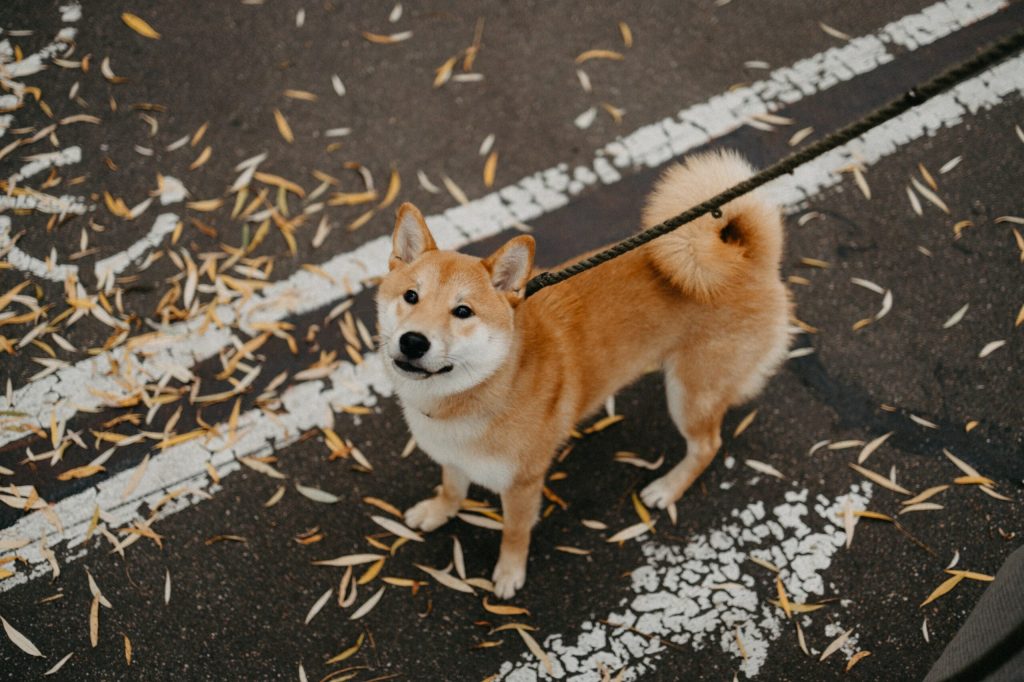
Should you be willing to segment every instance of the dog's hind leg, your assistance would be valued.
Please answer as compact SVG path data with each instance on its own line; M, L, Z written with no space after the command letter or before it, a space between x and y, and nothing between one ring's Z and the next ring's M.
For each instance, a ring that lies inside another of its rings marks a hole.
M441 526L454 516L459 509L468 492L470 481L466 474L457 468L445 465L442 469L442 483L438 488L435 496L422 501L412 507L405 512L404 519L411 528L429 532Z
M685 377L676 362L670 360L666 365L666 394L671 417L686 441L686 454L682 461L667 473L644 488L640 496L648 506L664 509L680 498L683 494L709 465L721 446L721 423L729 402L714 391L714 387L706 385L695 377ZM688 390L687 383L695 388Z

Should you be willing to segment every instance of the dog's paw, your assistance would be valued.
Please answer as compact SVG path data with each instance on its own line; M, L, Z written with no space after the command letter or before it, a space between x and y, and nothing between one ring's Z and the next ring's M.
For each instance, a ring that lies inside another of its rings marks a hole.
M641 498L646 506L661 509L665 509L681 497L681 492L678 488L672 481L668 480L669 476L662 476L649 484L641 491Z
M404 520L411 529L419 529L429 533L443 525L456 514L458 508L447 503L442 498L434 497L419 502L404 513Z
M509 599L524 585L526 577L526 569L525 562L501 560L500 557L493 574L494 594L500 599Z

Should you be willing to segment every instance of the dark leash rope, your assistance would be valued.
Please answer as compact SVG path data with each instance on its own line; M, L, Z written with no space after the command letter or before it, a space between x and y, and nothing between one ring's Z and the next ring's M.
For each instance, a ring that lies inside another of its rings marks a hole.
M551 286L631 251L710 212L715 217L721 217L721 206L781 176L790 173L799 166L860 136L871 129L888 121L975 75L1024 47L1024 28L1005 40L991 45L973 57L906 93L875 111L799 151L791 154L746 180L672 218L622 241L598 253L555 272L544 272L531 279L526 286L525 297L529 297L546 287Z

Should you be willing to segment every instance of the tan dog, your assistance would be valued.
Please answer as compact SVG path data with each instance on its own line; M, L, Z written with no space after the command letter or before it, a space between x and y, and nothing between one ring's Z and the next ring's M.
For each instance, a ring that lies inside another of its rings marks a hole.
M524 300L522 291L532 271L534 240L526 235L512 239L486 259L438 249L419 211L409 203L399 208L389 268L377 297L382 354L416 443L442 467L442 483L436 495L410 508L404 516L409 526L431 532L455 515L473 482L501 494L504 523L500 554L493 576L496 596L507 599L524 584L531 528L537 519L546 472L554 453L581 419L596 411L613 394L656 366L664 368L669 412L688 445L684 460L641 492L646 504L663 509L677 500L709 464L721 445L720 429L725 410L754 396L787 355L790 301L778 275L783 237L779 211L755 193L725 205L721 219L706 216L623 256ZM643 218L646 225L658 224L749 176L752 169L737 155L725 153L696 157L665 172L648 201Z

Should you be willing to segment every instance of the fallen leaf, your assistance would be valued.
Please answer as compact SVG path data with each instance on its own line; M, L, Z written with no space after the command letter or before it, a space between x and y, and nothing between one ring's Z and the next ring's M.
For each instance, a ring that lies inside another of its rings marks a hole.
M748 459L743 462L756 471L768 475L781 479L785 479L785 476L774 467L758 460Z
M485 596L483 600L483 606L485 610L493 614L500 615L529 615L529 611L527 609L510 605L490 604Z
M518 627L516 630L520 635L532 653L541 661L549 675L554 676L554 668L549 656L529 633L524 628Z
M865 477L879 485L889 490L906 495L913 494L908 490L877 473L853 463L848 463L850 467Z
M309 487L296 483L295 487L298 492L309 499L319 503L330 504L336 503L342 499L335 495L317 488Z
M305 619L304 624L308 624L322 609L333 594L333 587L324 593L313 605L310 609Z
M451 589L466 593L475 594L473 588L466 582L446 572L427 566L420 564L413 564L418 568L432 577L439 583Z
M628 527L616 533L606 540L610 543L622 542L639 537L651 531L656 523L655 519L650 524L642 522Z
M121 16L122 21L131 29L142 36L152 39L160 39L161 35L146 21L134 14L125 12Z
M624 55L615 51L603 49L592 49L579 54L575 59L575 64L580 64L592 59L606 59L619 61L624 60Z
M349 620L358 620L367 614L375 607L382 597L387 587L383 586L349 617Z
M858 456L857 463L862 464L866 461L868 457L892 436L893 432L889 432L874 439L865 445Z
M70 652L59 661L52 667L44 673L44 676L48 676L54 674L60 670L63 666L72 656L74 652Z
M852 633L854 629L850 629L840 635L824 650L819 659L819 661L823 661L840 649Z
M276 107L273 111L276 124L279 132L283 139L288 143L293 143L294 137L292 130L288 122L284 116Z
M19 649L32 656L43 657L43 655L35 645L25 636L13 627L7 620L0 616L0 621L8 637Z
M314 561L312 565L340 567L344 567L360 565L374 562L385 557L380 554L365 553L361 554L356 554L340 556L334 559Z
M966 577L957 573L938 586L920 605L922 607L928 604L949 592Z
M393 519L377 515L372 515L371 519L386 530L400 537L417 542L424 542L423 537L407 527L402 523Z

